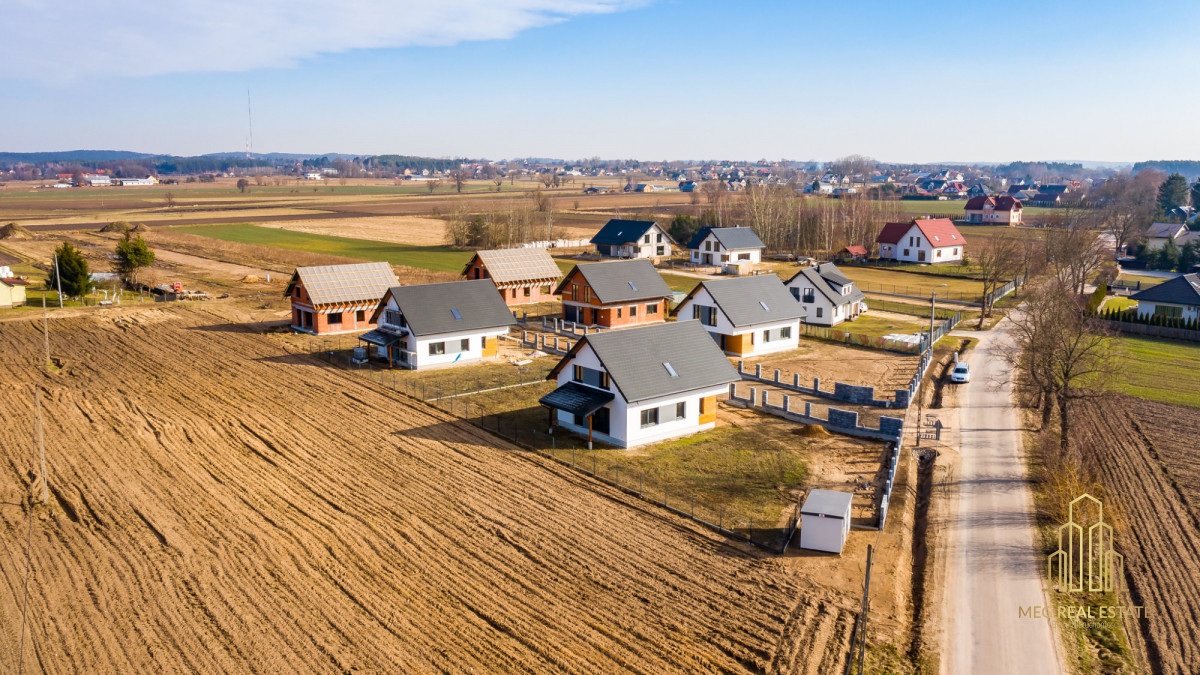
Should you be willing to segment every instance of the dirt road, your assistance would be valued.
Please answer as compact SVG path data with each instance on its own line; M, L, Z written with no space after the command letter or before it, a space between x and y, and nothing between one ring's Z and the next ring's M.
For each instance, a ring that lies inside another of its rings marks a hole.
M1022 457L1019 417L1013 405L1009 371L998 350L1010 341L1007 320L986 333L970 333L980 341L968 359L972 369L972 381L959 389L959 429L961 464L956 493L957 504L951 506L947 584L942 673L1065 673L1060 663L1055 634L1048 619L1020 618L1019 607L1045 607L1043 560L1034 545L1033 508Z

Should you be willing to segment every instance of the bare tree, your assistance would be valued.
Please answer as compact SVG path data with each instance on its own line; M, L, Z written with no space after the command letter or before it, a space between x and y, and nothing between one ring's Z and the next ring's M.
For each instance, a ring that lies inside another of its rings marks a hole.
M455 188L457 193L461 193L464 186L469 176L467 170L460 168L450 172L449 177Z
M1016 237L1006 232L989 239L977 253L975 258L979 271L979 278L982 284L981 310L977 327L982 328L985 318L992 315L992 296L1000 286L1012 280L1019 272L1024 261L1022 247Z
M1104 183L1088 194L1088 203L1102 211L1106 230L1112 235L1115 248L1118 253L1139 239L1154 218L1158 188L1165 176L1157 171L1143 171L1133 176L1119 176Z
M437 179L431 179L426 181L426 185L430 194L433 194L440 185L441 181Z
M495 187L497 192L500 192L504 180L504 176L498 172L493 175L491 180Z
M175 205L175 197L172 191L168 191L164 193L163 198L166 208L173 208Z
M1048 268L1063 288L1070 294L1081 294L1090 275L1097 270L1108 256L1105 245L1098 232L1088 227L1089 223L1083 218L1075 219L1069 217L1063 225L1048 229L1045 243Z

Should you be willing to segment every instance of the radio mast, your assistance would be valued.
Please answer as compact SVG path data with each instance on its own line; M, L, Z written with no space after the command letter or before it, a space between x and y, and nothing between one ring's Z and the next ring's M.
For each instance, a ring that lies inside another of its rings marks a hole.
M247 89L248 122L248 129L249 135L248 135L246 155L247 159L251 158L253 151L253 137L252 114L250 91L251 90Z

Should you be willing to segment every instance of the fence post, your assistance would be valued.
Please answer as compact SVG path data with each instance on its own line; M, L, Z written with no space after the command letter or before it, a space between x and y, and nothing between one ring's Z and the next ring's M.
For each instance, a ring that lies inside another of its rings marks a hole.
M723 531L723 519L724 505L720 506L719 518L718 529Z

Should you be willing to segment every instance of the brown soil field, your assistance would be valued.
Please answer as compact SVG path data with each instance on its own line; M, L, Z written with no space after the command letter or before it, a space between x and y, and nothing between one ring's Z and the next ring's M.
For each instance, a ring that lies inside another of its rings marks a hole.
M832 390L834 381L861 386L875 386L877 395L891 394L894 389L907 386L916 370L919 357L845 345L801 337L799 349L745 359L745 367L748 371L753 365L762 363L764 377L771 377L775 369L780 369L782 378L789 381L793 373L799 373L802 384L811 386L813 377L821 377L823 390Z
M1200 432L1200 418L1193 409L1122 397L1111 403L1080 403L1083 413L1078 436L1081 447L1095 453L1095 467L1117 511L1118 527L1115 537L1118 549L1125 557L1125 576L1132 604L1145 606L1147 619L1126 619L1126 630L1137 643L1139 637L1153 673L1192 674L1200 662L1200 543L1200 493L1196 491L1200 469L1195 441Z
M286 349L277 336L247 332L243 324L255 314L216 303L64 312L51 322L51 350L60 368L48 375L33 371L43 346L38 320L0 322L6 348L0 364L0 528L0 664L17 664L28 524L32 522L25 664L30 672L719 672L840 673L854 619L854 601L828 591L772 557L764 556L511 446L436 411ZM35 431L32 387L40 387L45 411L50 504L30 504L39 472L31 468Z

